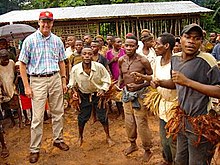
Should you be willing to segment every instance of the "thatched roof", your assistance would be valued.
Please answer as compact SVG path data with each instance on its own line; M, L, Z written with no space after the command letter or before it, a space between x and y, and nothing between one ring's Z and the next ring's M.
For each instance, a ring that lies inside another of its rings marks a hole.
M36 22L38 19L39 13L44 10L48 10L54 13L54 19L62 21L63 20L82 20L105 19L115 18L136 17L150 17L171 15L194 14L198 14L205 13L213 11L203 7L201 7L190 1L176 1L174 2L166 2L144 3L133 3L121 4L99 5L74 7L53 8L45 9L22 10L12 11L2 15L0 15L0 23L4 23L11 22L15 23L18 22Z

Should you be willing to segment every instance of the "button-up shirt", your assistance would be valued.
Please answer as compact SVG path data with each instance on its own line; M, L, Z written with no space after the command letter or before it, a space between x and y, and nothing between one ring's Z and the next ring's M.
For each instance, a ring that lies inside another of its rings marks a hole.
M48 74L52 73L53 72L59 71L59 67L58 62L66 59L64 46L60 38L52 33L47 37L44 37L42 33L38 30L36 32L27 37L22 45L22 47L19 58L18 60L26 64L27 66L27 72L29 75Z
M83 93L88 93L86 94L97 92L100 90L108 91L106 90L108 90L111 83L111 80L110 75L106 69L103 65L97 62L92 61L91 64L91 71L89 75L83 70L82 62L73 66L73 67L70 74L70 78L68 86L73 87L77 85L78 89Z

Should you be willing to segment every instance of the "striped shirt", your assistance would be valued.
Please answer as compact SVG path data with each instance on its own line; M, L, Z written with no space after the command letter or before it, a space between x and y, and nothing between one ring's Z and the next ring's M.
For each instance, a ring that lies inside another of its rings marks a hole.
M22 48L18 60L26 64L27 66L27 72L29 75L48 74L61 70L59 68L58 62L66 59L64 46L60 38L52 33L47 37L44 37L42 33L38 30L36 32L27 37L22 45Z

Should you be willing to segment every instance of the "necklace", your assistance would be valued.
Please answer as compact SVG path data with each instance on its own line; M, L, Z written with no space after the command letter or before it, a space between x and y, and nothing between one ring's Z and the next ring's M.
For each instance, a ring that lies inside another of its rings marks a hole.
M118 55L120 50L116 51L114 50L116 49L113 49L113 53L114 55Z
M136 58L137 55L133 55L135 56L131 59L127 58L129 59L126 61L127 66L128 64L127 70L129 73L130 67L134 62Z

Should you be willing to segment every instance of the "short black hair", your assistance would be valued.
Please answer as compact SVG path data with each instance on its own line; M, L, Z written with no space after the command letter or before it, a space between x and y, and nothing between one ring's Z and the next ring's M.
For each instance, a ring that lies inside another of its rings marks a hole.
M0 51L0 58L4 57L8 57L12 54L6 49L3 49L1 50Z
M134 36L129 36L125 38L128 39L132 39L136 41L136 45L138 45L138 41L137 37L133 35Z
M173 34L165 32L165 33L162 34L158 37L161 37L161 41L164 46L166 44L169 43L170 47L171 52L172 51L175 45L175 38Z
M113 44L115 42L116 38L121 38L118 36L112 36L111 41Z
M91 43L95 43L99 45L100 44L98 40L92 40Z
M8 41L4 38L0 38L0 42L3 42L1 41L6 42Z

